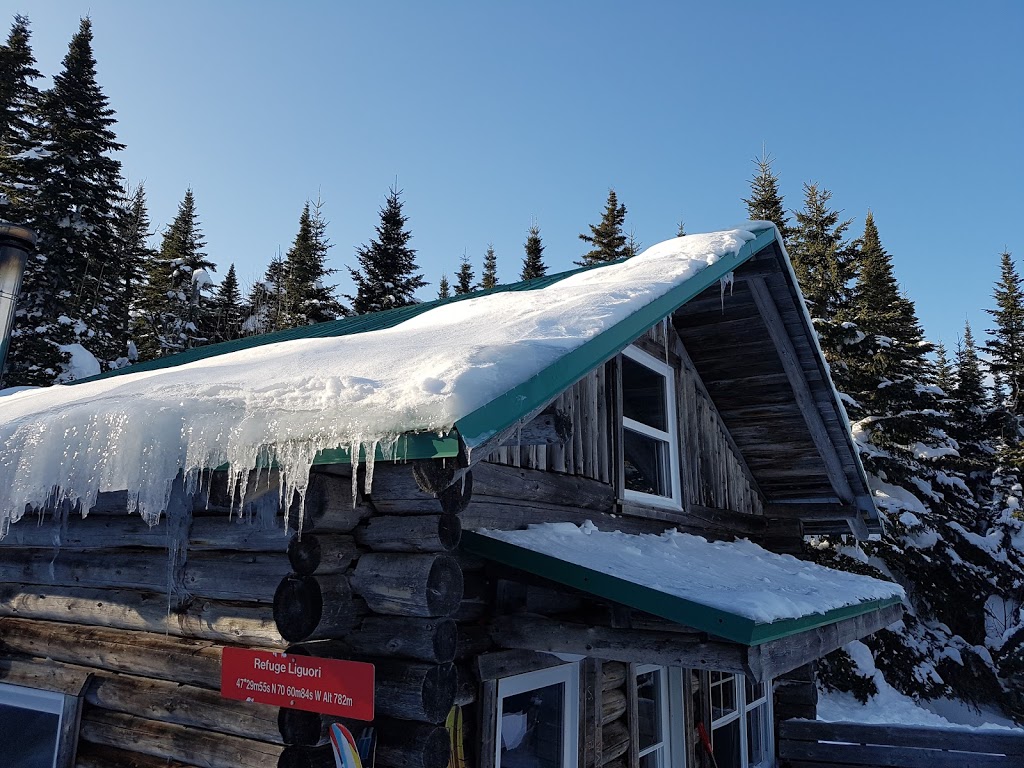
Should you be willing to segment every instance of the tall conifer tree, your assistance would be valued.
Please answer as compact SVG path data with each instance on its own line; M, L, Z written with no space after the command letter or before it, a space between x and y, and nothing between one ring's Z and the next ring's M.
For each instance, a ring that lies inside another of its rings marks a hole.
M752 220L772 221L777 226L785 243L792 236L793 230L784 206L784 198L779 191L778 179L771 166L773 158L764 151L761 158L753 160L757 169L751 180L751 196L743 200L747 207L748 217Z
M211 310L213 317L211 342L222 342L236 339L241 336L242 318L242 299L234 263L231 263L222 282L217 288L212 304Z
M404 214L400 190L392 187L380 212L380 221L376 228L377 238L357 248L357 259L361 269L348 268L351 276L356 285L356 295L345 296L351 301L354 314L362 314L410 305L415 302L414 291L427 284L419 273L415 259L416 251L409 246L411 232L406 228L407 218Z
M115 225L115 247L114 258L121 266L122 290L116 297L114 304L116 311L112 313L112 320L116 318L115 331L124 346L124 354L129 362L138 357L137 345L134 340L137 333L136 314L148 273L157 254L148 244L152 234L144 187L141 183L132 190L126 186L116 212Z
M30 215L28 210L35 187L32 176L32 162L28 154L41 139L39 132L39 93L33 82L42 76L35 66L35 60L31 48L29 23L27 17L16 15L5 44L0 47L0 219L15 222L27 221Z
M473 283L474 277L472 266L466 254L464 254L461 259L460 267L456 273L456 282L454 288L455 295L463 295L471 292L476 289Z
M446 299L451 297L451 287L446 274L442 274L439 284L438 299Z
M33 191L28 222L38 233L37 252L27 264L8 364L10 384L47 384L74 376L67 366L69 345L80 344L105 367L111 367L124 354L123 339L107 329L116 310L114 298L123 285L120 265L111 258L115 250L114 213L120 194L120 164L112 154L122 148L113 133L114 113L97 82L90 19L84 18L71 41L60 73L54 77L52 87L40 97L40 133L42 144L32 165Z
M287 277L287 268L283 256L279 253L273 257L266 270L263 279L252 286L246 304L245 312L246 316L242 326L242 332L245 336L264 334L284 329L287 303L285 288Z
M520 280L529 280L546 275L547 267L543 260L544 246L541 239L539 226L535 223L529 229L527 239L524 245L525 252Z
M319 199L314 203L306 203L300 216L298 232L292 245L285 257L285 274L284 285L285 303L283 323L287 327L295 327L333 320L345 314L345 309L336 296L334 286L325 285L325 280L337 271L327 267L326 260L330 244L326 234L326 221L323 216L323 203Z
M995 308L985 311L994 318L995 327L988 331L989 337L985 347L991 358L991 370L1000 376L1008 391L1007 404L1009 411L1015 415L1024 415L1024 401L1020 392L1024 386L1024 285L1010 253L1005 252L1000 255L1000 276L994 291Z
M484 289L490 289L498 285L496 256L493 244L489 244L484 257L483 268L480 287Z
M623 229L627 210L624 204L619 203L614 189L610 189L600 224L589 226L590 234L579 234L579 239L591 245L591 250L584 254L576 264L583 266L614 261L621 258L632 255L628 248L628 239Z

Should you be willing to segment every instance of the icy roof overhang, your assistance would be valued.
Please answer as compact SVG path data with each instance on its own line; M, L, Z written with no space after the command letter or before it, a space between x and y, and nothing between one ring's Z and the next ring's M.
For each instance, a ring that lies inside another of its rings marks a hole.
M741 644L753 646L880 610L900 603L905 593L899 585L860 575L837 571L789 556L772 553L748 541L710 542L698 536L669 531L660 535L601 532L589 524L547 523L516 531L483 530L463 533L462 547L469 552L611 601Z

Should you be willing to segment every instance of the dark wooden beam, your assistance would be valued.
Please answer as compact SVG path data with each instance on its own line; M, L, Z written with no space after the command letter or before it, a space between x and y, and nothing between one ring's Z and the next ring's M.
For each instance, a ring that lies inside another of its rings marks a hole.
M549 408L517 429L502 445L507 446L520 446L549 445L557 443L563 443L572 436L573 426L572 420L566 411Z
M900 620L904 610L902 605L897 604L832 624L762 644L749 649L748 662L754 677L759 680L777 677L821 657L849 643L878 631Z
M826 503L815 503L777 503L767 504L764 511L766 516L797 519L812 521L817 520L842 520L858 517L859 511L857 507L843 504Z
M491 625L491 638L499 647L551 653L569 653L609 660L727 671L744 674L753 673L746 660L748 649L744 646L716 640L708 640L706 634L619 629L566 622L526 615L498 617Z
M829 435L788 332L777 307L763 278L756 277L747 281L755 301L776 348L797 402L803 415L815 446L824 463L830 481L837 494L844 502L853 503L854 494L837 451Z

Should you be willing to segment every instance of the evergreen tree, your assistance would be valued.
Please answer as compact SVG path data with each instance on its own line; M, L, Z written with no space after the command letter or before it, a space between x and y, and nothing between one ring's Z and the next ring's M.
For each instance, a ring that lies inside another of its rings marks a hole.
M252 287L246 303L245 318L242 325L242 333L247 336L263 334L285 329L286 295L285 288L287 277L287 267L284 259L279 252L271 261L265 272L263 280L255 283Z
M1021 396L1021 390L1024 386L1024 285L1010 254L1005 252L1000 255L1000 278L994 290L995 309L986 310L994 319L995 327L988 331L989 339L984 346L991 359L990 367L993 373L1000 375L1003 383L1007 388L1007 408L1013 415L1024 415L1024 401Z
M680 220L677 226L676 237L682 237L686 236L685 225L685 221Z
M797 225L788 242L788 250L806 302L824 351L831 363L833 379L841 391L849 392L848 361L859 336L853 320L853 301L851 281L855 273L856 251L845 238L851 221L839 219L839 213L828 206L832 194L812 184L805 184L804 209L796 214Z
M242 334L242 300L234 262L229 267L224 279L218 287L212 303L213 329L211 341L216 342L230 341L239 338Z
M491 289L498 285L496 257L493 244L488 244L483 263L483 270L480 287L484 289Z
M773 158L764 151L761 158L753 160L757 170L751 180L751 196L743 200L747 207L748 219L753 220L771 221L777 226L785 243L794 233L784 207L784 197L779 193L778 178L773 171L771 165Z
M527 239L524 245L525 253L520 279L527 280L543 276L548 272L542 256L544 249L541 238L539 226L535 223L530 227Z
M966 322L963 337L958 341L955 363L955 378L948 407L950 415L947 421L947 430L957 443L959 461L956 468L965 476L978 502L984 503L988 501L991 472L992 438L991 423L986 413L988 402L984 382L984 374L970 323Z
M138 353L134 339L138 331L135 315L147 275L157 254L148 244L152 234L144 187L141 183L132 190L126 186L117 208L115 220L115 243L114 260L121 265L120 271L123 281L122 291L116 296L114 306L116 310L111 313L112 321L116 319L115 331L124 345L125 363L137 359Z
M941 389L946 396L952 395L956 384L956 380L952 364L950 361L947 350L944 344L940 342L935 344L935 355L936 359L935 368L936 385Z
M438 297L440 299L446 299L451 297L451 288L446 274L442 274L439 284Z
M283 323L287 327L295 327L333 320L345 314L346 310L336 296L334 286L326 286L323 281L337 271L326 266L327 253L331 245L326 235L326 222L323 216L323 202L318 200L314 203L306 203L300 216L298 233L285 258L285 276L284 285L285 303Z
M201 231L192 190L187 189L175 218L163 236L158 258L152 262L146 288L140 302L140 313L145 333L140 335L139 352L144 359L166 355L206 343L212 334L211 324L215 322L211 300L212 281L209 272L215 270L215 264L209 260L204 250L206 244Z
M631 230L628 236L625 248L625 258L631 258L639 254L642 249L642 243L635 237L635 230Z
M114 298L125 283L119 265L112 257L115 250L115 208L120 195L120 164L111 154L122 148L113 133L114 113L97 82L90 20L85 18L72 39L60 73L54 77L52 87L40 97L40 134L42 142L31 165L34 187L26 221L38 234L37 250L26 268L8 363L8 384L47 384L73 377L75 373L67 367L70 345L79 344L105 367L115 365L124 352L123 339L107 330L117 309Z
M583 255L580 261L574 262L578 265L587 266L592 264L610 262L631 255L627 249L627 238L623 230L626 212L625 204L619 204L614 189L610 189L601 221L598 225L589 225L590 234L579 234L580 240L590 244L593 248Z
M472 292L475 288L473 283L474 275L471 263L465 253L461 259L460 267L456 273L456 283L454 287L454 291L456 295L462 295Z
M412 234L406 228L407 219L402 210L401 191L392 187L380 212L380 223L376 226L377 239L357 248L357 257L361 269L348 268L357 290L355 296L346 296L352 303L352 309L357 315L405 306L415 303L414 291L426 284L421 274L417 274L418 267L415 260L415 251L408 244Z
M26 220L29 214L24 208L31 200L34 189L30 152L41 139L38 128L39 93L32 82L42 76L35 66L35 60L31 49L29 23L27 17L16 15L6 42L0 49L0 219L15 222Z

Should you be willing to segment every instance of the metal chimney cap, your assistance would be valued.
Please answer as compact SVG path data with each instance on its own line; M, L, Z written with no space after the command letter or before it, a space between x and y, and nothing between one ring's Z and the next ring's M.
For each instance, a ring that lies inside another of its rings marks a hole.
M20 225L0 223L0 246L12 246L20 248L28 253L34 252L37 239L36 233L30 228Z

